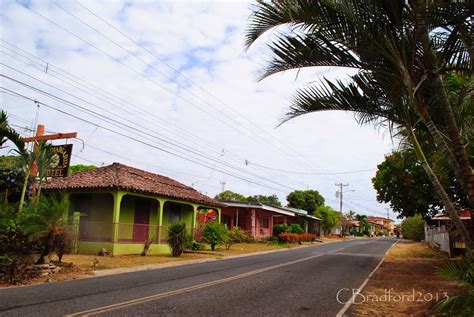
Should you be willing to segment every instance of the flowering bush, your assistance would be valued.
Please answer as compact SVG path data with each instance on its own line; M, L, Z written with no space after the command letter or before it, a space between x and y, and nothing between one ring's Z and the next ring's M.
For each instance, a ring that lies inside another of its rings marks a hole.
M316 240L316 236L317 235L313 234L304 233L300 235L300 237L301 241L308 242L314 242Z
M305 233L301 234L291 233L283 233L278 235L279 239L284 242L295 243L297 243L301 244L301 242L312 242L316 240L316 235L314 234L309 234Z
M289 233L283 233L277 236L281 239L281 241L293 243L301 243L300 235L299 234Z

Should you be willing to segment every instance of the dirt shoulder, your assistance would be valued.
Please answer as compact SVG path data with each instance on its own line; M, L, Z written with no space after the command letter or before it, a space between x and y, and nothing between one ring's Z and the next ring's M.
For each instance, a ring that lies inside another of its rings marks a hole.
M425 243L402 240L395 244L384 259L383 263L370 279L360 294L354 301L344 316L427 316L431 308L440 300L447 296L463 294L467 291L465 287L452 281L445 280L433 274L448 257L445 253L431 249Z

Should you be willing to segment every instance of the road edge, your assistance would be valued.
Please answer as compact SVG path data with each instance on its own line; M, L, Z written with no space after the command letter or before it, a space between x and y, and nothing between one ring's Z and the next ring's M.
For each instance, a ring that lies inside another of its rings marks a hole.
M343 317L354 301L356 296L361 292L371 278L379 268L381 266L389 252L393 247L395 245L400 241L398 240L397 240L388 248L384 256L380 261L376 267L371 272L368 276L356 291L357 292L354 292L352 297L350 298L336 315L336 317Z

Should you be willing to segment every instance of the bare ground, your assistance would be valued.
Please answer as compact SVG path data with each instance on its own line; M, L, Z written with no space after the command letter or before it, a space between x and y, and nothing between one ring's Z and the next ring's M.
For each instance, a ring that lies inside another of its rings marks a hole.
M390 251L379 268L371 278L362 291L361 296L357 296L346 314L348 316L428 316L432 307L440 300L447 296L463 294L467 291L466 286L437 277L434 273L440 265L446 261L447 257L445 253L430 249L425 243L400 240Z

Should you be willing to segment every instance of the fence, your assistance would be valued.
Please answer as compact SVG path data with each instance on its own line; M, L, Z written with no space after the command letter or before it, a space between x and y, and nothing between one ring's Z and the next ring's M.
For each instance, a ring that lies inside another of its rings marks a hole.
M148 224L124 223L94 222L81 220L79 226L78 241L99 242L112 242L113 235L115 232L117 239L116 243L142 243L149 239L154 243L166 244L168 239L168 227ZM202 232L196 229L193 233L202 237ZM187 228L187 233L192 233L193 231Z
M433 226L429 226L425 225L425 241L432 247L437 248L442 251L447 252L451 256L450 239L449 234L444 226L439 227Z

